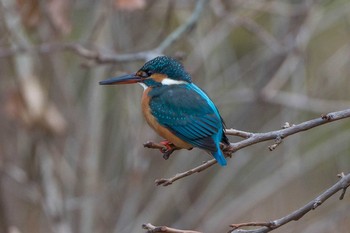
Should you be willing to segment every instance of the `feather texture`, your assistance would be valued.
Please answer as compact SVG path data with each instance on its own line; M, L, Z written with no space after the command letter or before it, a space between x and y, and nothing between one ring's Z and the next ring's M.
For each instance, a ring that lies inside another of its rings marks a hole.
M180 84L157 87L151 90L148 94L150 98L149 104L152 115L156 118L158 123L171 131L178 137L194 146L211 152L221 165L226 165L226 161L219 147L220 141L226 137L223 132L223 123L218 111L213 103L205 93L192 83Z

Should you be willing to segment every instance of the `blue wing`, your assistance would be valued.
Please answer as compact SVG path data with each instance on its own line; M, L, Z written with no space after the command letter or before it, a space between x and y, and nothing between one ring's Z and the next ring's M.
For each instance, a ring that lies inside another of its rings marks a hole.
M151 98L150 102L150 106L152 114L160 124L164 126L170 130L178 137L194 146L210 151L214 156L222 157L220 164L226 164L225 160L219 148L219 144L223 137L226 138L223 133L223 123L218 111L213 103L206 94L192 83L190 84L185 84L164 86L152 89L149 93Z

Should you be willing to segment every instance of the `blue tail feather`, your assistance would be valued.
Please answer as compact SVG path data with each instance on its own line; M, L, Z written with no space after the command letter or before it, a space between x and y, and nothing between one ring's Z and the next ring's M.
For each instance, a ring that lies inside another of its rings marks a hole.
M212 153L212 154L217 161L221 166L225 166L227 165L227 161L226 161L225 157L220 149L216 150L218 151Z

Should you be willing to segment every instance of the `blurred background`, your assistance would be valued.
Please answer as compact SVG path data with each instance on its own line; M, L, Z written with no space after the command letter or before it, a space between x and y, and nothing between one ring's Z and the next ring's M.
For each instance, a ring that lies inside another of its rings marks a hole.
M94 51L114 55L151 50L156 47L173 31L189 19L197 4L205 4L200 17L195 25L162 53L180 58L196 84L206 91L218 107L228 127L253 132L265 132L280 129L285 122L295 124L318 117L324 113L345 109L350 106L350 2L346 0L292 0L211 0L207 2L188 0L74 0L0 0L0 232L9 233L76 233L108 232L116 233L143 232L141 225L148 222L183 229L192 229L208 233L227 232L231 223L272 220L283 216L304 205L337 181L336 174L350 171L350 122L346 119L318 127L289 137L271 153L267 147L274 142L260 143L238 151L223 169L217 165L179 181L168 187L156 187L154 179L170 176L197 166L211 157L199 149L178 151L168 160L164 160L158 150L145 149L142 144L148 140L157 141L161 140L146 123L140 110L141 86L135 85L106 87L98 85L98 81L127 72L137 71L145 61L141 59L109 63L99 62ZM320 207L296 222L290 223L274 232L350 232L350 199L348 194L342 202L336 194ZM90 59L80 55L66 44L77 43L93 53ZM242 139L230 136L230 141L235 142Z

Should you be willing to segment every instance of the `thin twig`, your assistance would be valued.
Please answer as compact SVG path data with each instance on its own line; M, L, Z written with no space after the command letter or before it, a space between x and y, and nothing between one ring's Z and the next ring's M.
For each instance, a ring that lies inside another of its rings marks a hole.
M276 149L278 145L280 145L283 141L281 137L277 137L275 140L275 143L269 146L268 147L269 150L272 151Z
M240 130L234 129L230 128L232 129L226 129L225 131L226 135L231 135L241 137L246 139L249 138L254 135L253 133Z
M170 178L163 178L155 180L156 185L159 185L166 186L170 185L177 180L178 180L191 175L195 173L198 173L210 167L215 164L216 164L216 160L215 159L204 162L202 165L201 165L187 171L180 173L179 173L174 176Z
M146 148L159 149L161 150L166 149L166 146L160 143L150 142L152 141L148 141L142 145Z
M270 222L249 222L245 223L232 224L229 226L233 228L232 230L238 229L240 228L250 226L248 227L257 226L262 226L270 228L274 225Z
M279 219L270 222L260 223L253 222L249 223L234 224L230 225L235 229L229 232L234 233L242 232L247 233L264 233L269 232L282 226L289 222L293 221L297 221L310 211L315 209L322 204L329 198L341 190L343 190L340 198L342 199L344 197L345 191L350 185L350 173L346 175L342 174L338 175L341 179L335 184L320 195L308 203L304 206L293 212ZM264 226L257 229L247 230L237 229L246 226Z
M147 230L147 233L157 233L161 232L166 233L201 233L201 232L189 230L183 230L172 228L165 226L155 226L150 223L147 223L142 225L142 228Z
M318 126L345 118L350 117L350 109L329 113L318 118L311 120L279 130L263 133L250 133L242 131L237 132L245 132L242 134L249 137L241 141L235 143L231 143L230 146L226 146L223 150L226 157L230 157L232 153L249 146L255 144L265 141L271 140L275 140L275 144L281 144L282 140L289 136L300 132L305 131ZM202 171L210 167L216 163L216 159L213 159L208 161L203 164L184 172L177 174L170 178L162 178L155 181L156 184L159 185L167 186L171 184L175 181L191 175ZM235 131L228 130L228 132L232 132L235 133Z

